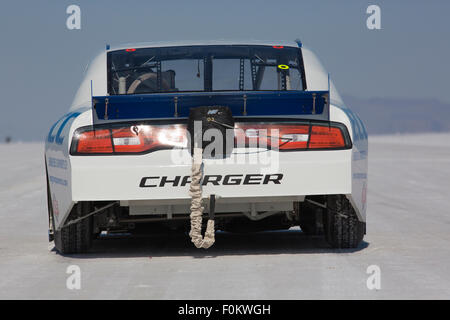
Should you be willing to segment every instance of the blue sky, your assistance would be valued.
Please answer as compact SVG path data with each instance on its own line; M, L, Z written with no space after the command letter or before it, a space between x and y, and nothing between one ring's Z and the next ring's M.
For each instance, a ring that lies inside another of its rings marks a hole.
M2 1L0 13L0 68L1 72L0 83L0 141L7 135L24 140L42 140L50 125L67 110L82 78L83 70L90 59L108 43L115 44L138 41L164 40L235 39L301 39L304 44L316 52L329 72L340 93L361 98L390 98L437 99L450 103L448 91L450 68L450 27L448 21L450 1L316 1L205 1L201 0L179 1L106 1L102 0L74 1L57 0L23 1ZM81 6L81 30L67 30L66 25L66 9L71 3ZM372 3L381 7L381 30L368 30L366 26L366 9Z

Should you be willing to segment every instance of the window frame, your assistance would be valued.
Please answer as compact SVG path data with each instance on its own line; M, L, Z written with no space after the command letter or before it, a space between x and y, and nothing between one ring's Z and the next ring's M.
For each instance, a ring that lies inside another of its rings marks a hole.
M306 91L307 87L304 63L302 49L301 47L288 47L298 51L298 70L301 76L302 90L254 90L253 77L252 80L252 90L247 90L239 85L239 90L230 89L222 90L213 90L213 57L209 54L203 58L204 65L203 66L203 82L204 80L203 90L164 91L148 92L143 94L161 94L176 93L180 94L187 93L197 93L233 92L246 92L253 91L257 92L272 91ZM174 50L178 48L190 48L194 49L211 48L211 52L216 48L220 48L229 47L234 48L239 47L249 51L249 57L251 56L250 52L254 49L263 47L268 48L272 48L276 50L285 48L281 46L261 45L190 45L188 46L179 46L157 47L147 47L132 49L132 53L139 50L154 49L157 53L157 54L163 50ZM128 94L129 93L121 94L114 92L112 84L112 54L119 52L127 52L131 49L120 49L116 50L107 51L107 89L108 95L132 95L136 93ZM222 58L225 59L237 59L239 58L230 56L229 58ZM163 61L168 61L169 59L164 60L159 60L159 64ZM243 60L250 60L250 58L241 58ZM130 67L130 69L135 69L140 67ZM185 57L182 59L190 59Z

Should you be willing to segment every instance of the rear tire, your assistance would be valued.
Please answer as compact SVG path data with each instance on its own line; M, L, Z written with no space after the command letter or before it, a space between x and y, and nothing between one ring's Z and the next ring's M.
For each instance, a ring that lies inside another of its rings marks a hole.
M303 233L309 236L323 235L324 232L323 227L323 221L324 209L318 207L305 201L298 203L299 209L298 207L299 215L299 225Z
M93 236L92 231L92 216L78 222L55 231L55 249L62 254L83 253L88 251L92 244L92 240ZM86 202L81 202L74 205L67 221L71 219L76 219L85 215L92 211L90 203Z
M327 196L327 207L324 220L326 241L334 248L356 248L363 239L365 230L365 223L358 220L356 213L349 201L344 195Z
M49 242L54 241L54 232L55 228L54 221L53 212L52 201L50 193L50 189L48 180L47 167L46 168L47 190L47 198L48 218L49 225L48 230L48 238Z

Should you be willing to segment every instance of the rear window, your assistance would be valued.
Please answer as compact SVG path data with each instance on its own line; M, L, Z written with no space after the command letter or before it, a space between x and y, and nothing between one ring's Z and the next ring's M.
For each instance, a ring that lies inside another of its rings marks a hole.
M295 90L300 91L305 89L305 83L303 63L300 48L273 46L258 46L223 45L219 46L190 46L136 49L132 48L108 52L108 91L110 95L129 94L175 92L234 91Z

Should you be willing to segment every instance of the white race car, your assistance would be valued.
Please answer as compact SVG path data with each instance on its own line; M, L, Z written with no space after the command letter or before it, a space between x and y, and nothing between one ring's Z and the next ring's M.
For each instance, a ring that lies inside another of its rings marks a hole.
M353 248L358 246L365 235L368 144L366 130L357 115L346 107L316 56L298 41L264 42L259 41L237 42L215 41L211 42L135 44L113 48L108 46L90 64L69 111L50 128L45 145L49 223L49 238L60 253L76 253L88 251L93 240L103 232L151 233L169 229L189 233L194 244L201 249L214 244L214 231L243 232L282 229L298 226L307 234L324 236L332 248ZM207 228L205 236L201 234L202 226Z

